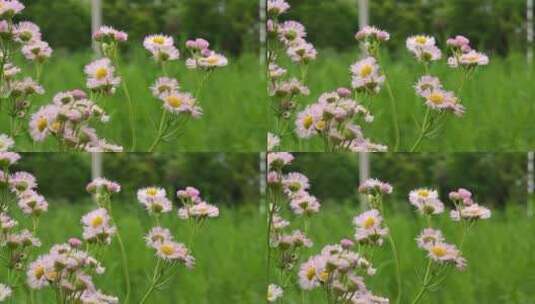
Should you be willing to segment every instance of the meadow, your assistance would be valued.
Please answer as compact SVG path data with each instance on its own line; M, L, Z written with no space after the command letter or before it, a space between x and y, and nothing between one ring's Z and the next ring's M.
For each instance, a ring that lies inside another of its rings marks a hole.
M463 252L468 261L468 266L465 272L453 271L439 289L430 292L421 303L447 304L461 303L466 304L484 303L505 304L535 304L535 292L532 287L535 282L535 260L532 253L535 248L535 240L533 236L535 225L533 218L526 218L525 211L518 208L512 208L504 211L493 210L493 217L488 221L483 221L477 224L466 240ZM403 290L402 303L410 303L421 286L421 277L426 260L424 251L417 248L415 239L425 224L423 220L414 213L403 211L392 212L391 206L387 206L386 218L400 255ZM361 212L357 206L348 204L324 204L320 212L311 218L308 236L314 241L314 246L304 251L305 258L318 253L325 245L335 243L343 238L352 238L354 231L351 219ZM382 249L378 249L373 258L377 273L368 280L370 289L376 294L387 297L393 302L396 294L395 267L387 242ZM442 215L437 221L437 226L443 227L446 238L457 240L459 236L459 228L446 215ZM326 303L324 292L320 289L305 293L304 303L311 304ZM303 303L302 295L297 286L290 291L286 290L285 303ZM409 202L396 202L407 206ZM387 205L394 204L388 200Z
M532 129L535 110L534 98L533 71L527 68L524 55L512 54L504 58L490 54L490 65L478 69L472 80L467 81L461 95L461 99L466 108L465 116L460 118L452 116L446 120L443 130L430 140L425 140L419 150L428 152L471 151L527 151L535 145L535 134ZM417 123L421 124L425 110L424 101L416 95L413 87L417 80L424 72L422 66L408 54L402 53L393 58L385 54L381 67L389 80L396 101L401 135L400 151L409 151L416 140L420 129ZM359 57L359 51L337 53L330 50L319 50L318 60L309 63L306 84L312 93L308 96L299 98L299 111L309 104L316 102L321 93L333 91L340 86L349 87L351 79L349 68ZM384 88L379 95L372 100L370 109L375 115L374 123L364 126L364 134L375 142L394 146L394 131L388 95ZM430 74L440 78L446 89L455 90L460 86L460 72L449 67L442 61L431 65ZM323 151L323 140L318 137L307 140L297 140L295 135L289 135L282 142L281 151ZM300 75L298 70L286 61L283 66L288 67L293 75Z
M181 266L175 276L164 289L155 291L147 303L260 303L264 302L264 287L263 248L264 228L259 224L262 220L255 204L247 204L239 209L222 208L220 217L209 221L197 235L192 251L196 259L196 266L192 271ZM132 303L138 303L148 287L148 279L152 272L155 261L153 250L146 246L143 237L150 228L151 223L149 217L139 203L130 201L113 203L114 214L125 245L132 285ZM50 202L49 212L43 215L37 235L44 244L35 251L40 254L46 253L53 244L66 242L70 237L80 237L82 232L80 221L81 216L95 208L94 203L88 200L79 202L75 205L67 203ZM95 277L95 283L103 292L124 298L124 282L122 274L121 261L118 244L115 240L111 246L103 250L101 260L107 271L101 276ZM162 219L162 226L169 228L175 235L177 241L187 243L189 236L188 225L173 214ZM54 303L54 294L50 288L35 292L37 303ZM19 292L19 297L7 303L27 303L23 292Z
M258 69L258 56L251 54L245 54L238 58L229 58L230 63L227 67L217 70L208 81L199 99L205 114L199 120L190 120L186 126L174 139L161 145L157 150L170 152L185 151L259 151L265 149L265 136L267 128L267 122L265 98L265 86L263 70ZM161 110L161 102L152 96L149 88L161 74L159 67L145 50L138 48L132 50L124 57L120 72L125 74L135 110L135 120L137 139L136 151L147 151L156 136ZM77 88L85 88L84 66L94 59L93 55L89 52L66 53L58 50L45 65L41 82L46 92L44 95L34 97L31 113L35 112L42 105L49 104L56 93ZM105 125L99 124L97 131L112 142L123 145L126 151L130 149L131 138L129 133L127 104L123 92L119 89L114 97L105 98L99 103L111 117L111 121ZM186 69L184 62L168 64L168 73L179 80L181 90L195 93L200 76L199 72ZM17 151L55 151L59 148L53 139L48 139L43 144L35 144L25 135L17 139ZM2 113L0 120L0 129L3 134L9 131L9 118ZM16 63L23 68L28 64L21 61ZM34 73L25 69L25 73Z

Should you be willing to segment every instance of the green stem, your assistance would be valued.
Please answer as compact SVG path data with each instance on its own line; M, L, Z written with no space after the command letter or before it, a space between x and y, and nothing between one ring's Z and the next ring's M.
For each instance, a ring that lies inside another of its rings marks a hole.
M136 147L136 136L135 121L135 117L133 103L128 88L126 81L123 78L122 85L123 91L128 103L129 119L130 128L132 140L132 144L131 151L135 151Z
M128 304L130 299L131 291L131 286L127 260L126 252L119 230L117 230L117 239L119 244L121 255L123 270L123 274L125 281L126 292L125 299L123 303Z
M159 277L159 270L161 262L161 259L158 259L157 263L154 269L153 276L151 283L151 284L141 300L139 304L144 304L148 299L154 290L157 284Z
M400 264L400 260L398 252L394 241L391 234L389 234L388 237L394 257L396 269L396 273L397 293L395 304L396 303L398 304L401 303L402 293L402 282Z
M429 259L427 266L426 272L424 278L423 286L422 287L416 296L412 303L413 304L417 304L421 299L425 293L427 289L428 282L431 270L432 261L433 260Z
M420 134L417 140L411 149L410 152L415 152L417 148L418 148L425 136L427 132L429 115L430 113L430 109L428 106L427 108L422 125Z
M167 116L167 110L163 109L162 112L162 114L160 120L158 132L156 137L154 141L150 147L148 152L154 152L154 151L157 147L162 139L163 135L164 127Z
M400 131L396 104L394 96L390 85L388 79L388 77L386 77L385 85L388 93L392 109L393 122L395 131L395 139L394 152L396 152L399 150L400 140Z

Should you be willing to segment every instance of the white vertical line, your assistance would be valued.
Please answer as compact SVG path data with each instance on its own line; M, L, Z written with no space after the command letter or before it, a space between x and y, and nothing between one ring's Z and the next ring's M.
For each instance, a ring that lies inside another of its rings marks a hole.
M93 0L91 1L92 7L92 27L91 25L92 30L92 34L93 34L101 27L102 23L102 4L101 0ZM92 44L93 49L96 54L100 55L100 49L97 44L93 39Z
M534 212L533 207L534 202L535 196L534 198L535 182L535 152L528 152L527 171L527 212L528 216L532 217Z
M368 0L358 0L359 23L360 30L361 29L366 26L369 25L369 4Z
M266 42L267 38L266 19L266 0L258 0L260 1L259 6L259 15L260 19L259 28L260 52L259 57L260 65L261 65L265 64L266 58Z
M263 152L259 154L259 160L260 178L259 182L260 200L260 210L262 213L266 211L265 206L267 182L266 180L267 176L266 158L266 154L267 153Z
M533 15L534 1L532 0L527 0L527 5L526 9L527 9L526 15L527 21L527 32L526 30L527 38L527 61L529 65L531 65L533 61L533 38L534 33L533 24Z
M101 0L92 0L91 3L92 7L91 12L92 10L92 22L91 26L93 35L101 26L102 24L102 4ZM93 179L97 178L102 176L102 153L91 153L91 170L92 170L91 174ZM94 51L97 56L100 55L100 49L97 43L92 39L92 46Z
M360 152L359 154L358 152L359 166L359 184L368 179L370 174L370 166L369 153L367 152ZM366 209L368 204L367 198L365 194L360 194L359 199L360 199L361 207L362 209Z

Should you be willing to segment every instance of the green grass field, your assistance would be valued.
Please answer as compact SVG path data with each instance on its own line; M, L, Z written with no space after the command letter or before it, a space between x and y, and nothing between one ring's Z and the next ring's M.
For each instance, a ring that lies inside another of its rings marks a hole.
M182 132L181 136L170 142L164 144L157 150L173 152L186 151L260 151L265 149L265 136L267 128L267 122L265 98L265 85L263 80L263 70L258 68L258 56L246 54L239 58L230 58L230 65L215 72L200 96L200 101L205 113L201 119L190 121ZM136 151L144 152L148 150L157 132L157 125L160 118L161 102L152 96L149 89L157 77L162 76L161 71L144 50L133 50L126 59L121 72L125 74L135 108L136 124L138 141ZM32 112L36 111L40 105L49 104L56 92L85 87L84 66L92 60L91 53L66 54L58 51L44 69L42 83L46 91L45 95L34 98ZM100 125L97 129L101 135L113 142L123 145L126 150L130 149L131 143L128 121L127 103L121 90L115 96L104 100L99 104L112 116L109 125ZM182 90L195 94L200 75L195 71L186 70L183 60L169 65L169 73L178 79ZM34 147L29 139L21 137L17 142L17 151L57 151L57 144L51 139ZM0 133L7 133L9 128L7 116L2 113L0 120ZM26 61L18 66L27 67Z
M220 218L208 221L194 242L193 253L197 264L193 271L182 267L166 289L154 292L148 303L225 303L222 299L231 303L262 303L264 296L263 242L264 232L257 206L253 204L238 210L222 209ZM117 221L126 249L133 290L132 303L138 303L145 292L155 263L154 252L145 245L143 235L150 229L151 224L148 216L139 203L128 202L127 206L119 207L119 203L114 203L114 216ZM83 214L95 208L94 203L88 201L76 206L64 203L50 203L50 212L42 217L38 235L44 243L37 251L40 255L47 252L52 244L65 242L69 237L81 237L82 230L80 219ZM116 239L109 248L104 251L101 259L107 271L101 276L94 276L95 284L106 293L124 298L124 287L119 249ZM173 212L162 221L162 225L170 229L178 241L187 243L189 238L188 225ZM36 292L37 303L53 303L54 295L51 289ZM21 296L11 303L27 303L23 291Z
M468 266L466 272L452 272L441 288L429 294L421 303L448 304L460 303L467 304L483 303L524 304L535 303L535 292L532 287L535 282L535 260L533 259L535 222L525 216L525 212L517 209L506 212L495 211L490 221L478 223L466 240L463 252L468 261ZM388 222L400 254L403 288L403 297L401 303L410 303L421 286L421 279L418 275L425 266L425 253L416 247L416 237L424 226L424 222L414 214L403 211L396 214L387 211L386 221ZM349 205L335 205L331 204L310 220L310 236L315 243L313 248L306 250L305 257L318 253L324 245L334 243L343 238L351 238L354 233L352 218L359 213L358 209ZM368 285L376 294L388 297L393 301L396 294L396 285L394 271L394 262L387 242L377 253L374 258L374 264L378 270L375 276L368 280ZM459 227L444 215L436 223L443 231L447 240L451 242L459 242ZM305 303L326 303L325 297L322 291L319 289L306 294ZM301 303L301 294L294 289L289 294L291 298L284 303ZM399 204L409 204L404 201Z
M166 289L156 292L149 303L263 303L265 288L265 216L259 213L257 204L247 204L238 209L223 208L219 219L209 221L196 241L193 250L198 264L193 271L182 269ZM440 290L433 292L422 302L439 304L460 303L491 303L524 304L535 303L535 292L532 287L535 282L535 262L533 258L535 222L527 218L519 209L506 212L496 211L490 221L478 224L467 240L464 253L468 260L468 269L465 273L454 272ZM115 203L115 215L127 249L129 268L133 284L133 303L139 300L147 286L147 276L153 266L152 251L145 246L141 236L150 228L149 218L138 203L129 202L126 206L119 207L119 203ZM414 239L419 232L422 224L411 212L400 211L395 215L387 211L387 219L400 252L404 292L403 303L409 303L418 289L417 270L425 261L423 252L416 248ZM314 247L305 251L305 257L315 254L325 245L353 235L352 217L359 213L358 206L326 203L320 213L312 219L309 234L315 243ZM95 206L88 201L76 206L63 203L51 203L49 212L41 220L39 235L44 245L37 250L39 254L46 252L53 243L63 242L70 237L81 235L80 217ZM95 280L98 287L106 292L120 296L124 294L118 243L114 242L102 259L107 269L106 273ZM379 273L369 281L369 286L378 294L393 298L396 291L392 260L387 245L373 259ZM186 241L188 233L187 226L172 214L162 224L172 229L179 241ZM457 239L456 226L443 216L440 224L449 240ZM288 288L284 303L301 303L301 296L296 289ZM318 290L306 295L306 303L325 303L323 295ZM52 303L53 295L51 290L37 292L37 303ZM26 303L23 297L19 297L12 303Z
M491 56L489 65L478 70L473 80L466 83L461 96L463 103L466 107L466 115L461 118L451 117L442 132L430 141L425 141L419 151L440 152L457 151L525 151L535 146L535 134L532 129L535 112L533 77L534 73L527 70L524 56L518 55L511 55L506 58ZM415 94L413 86L423 73L423 67L406 53L399 58L386 60L382 66L391 84L397 105L401 137L400 151L408 151L416 140L419 130L415 121L422 122L425 110L424 101ZM307 75L307 85L311 90L310 96L299 100L300 109L311 103L316 102L321 93L331 91L343 86L350 86L349 66L357 60L359 53L335 53L328 51L320 51L317 61L310 64ZM364 128L366 136L370 137L374 142L383 143L393 146L394 140L394 130L388 96L384 89L372 102L371 110L375 115L375 121ZM442 61L438 64L434 64L431 69L431 74L439 77L447 90L455 90L459 87L460 77L459 71L451 69ZM289 135L283 142L281 151L323 151L323 143L321 138L297 141ZM295 75L301 75L295 70Z

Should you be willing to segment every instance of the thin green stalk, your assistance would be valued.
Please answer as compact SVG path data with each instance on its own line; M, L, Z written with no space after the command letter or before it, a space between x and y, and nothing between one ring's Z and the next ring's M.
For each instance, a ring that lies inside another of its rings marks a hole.
M396 274L397 292L395 304L396 303L398 304L401 303L402 293L402 282L400 264L400 260L398 252L394 241L391 234L388 234L388 239L390 243L395 262L396 270Z
M161 262L161 259L158 258L157 262L154 269L153 276L151 282L151 284L146 292L142 298L139 304L144 304L148 299L154 290L157 284L159 277L159 270Z
M132 140L132 144L131 151L135 151L136 147L136 143L137 139L136 139L135 118L134 109L131 97L128 88L126 81L123 78L122 84L122 88L128 103L129 119L130 128Z
M120 249L123 269L123 273L125 280L126 293L124 302L122 303L128 304L130 299L131 291L131 287L130 278L128 270L128 266L125 247L120 234L118 230L117 229L117 234L116 234Z
M426 272L425 273L423 285L413 301L412 304L417 304L421 299L425 293L427 289L428 282L431 270L432 261L433 260L429 259L427 266Z
M396 152L399 150L400 140L400 130L397 112L396 102L390 85L388 79L388 77L386 77L385 83L392 109L393 121L394 126L395 130L395 139L394 152Z
M163 135L164 127L167 116L167 111L164 109L162 109L162 114L160 120L158 132L156 137L154 141L150 147L148 151L149 152L154 152L154 151L159 144L162 139Z
M428 106L427 108L422 125L420 134L417 140L411 149L410 152L415 152L416 150L419 146L426 135L428 126L428 121L430 112L430 108Z

